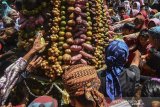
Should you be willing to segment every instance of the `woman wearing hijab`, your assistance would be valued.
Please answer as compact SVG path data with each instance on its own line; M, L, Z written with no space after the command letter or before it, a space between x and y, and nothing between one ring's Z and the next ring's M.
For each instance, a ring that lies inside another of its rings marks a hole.
M128 15L129 15L131 10L130 3L128 0L126 0L122 3L124 3L124 6Z
M120 40L116 40L112 42L111 42L105 50L105 60L107 67L106 69L99 72L98 73L101 83L100 91L105 97L110 99L111 101L124 97L132 97L134 93L134 89L136 85L139 81L140 77L140 71L138 67L140 59L140 53L137 51L136 51L134 60L133 61L130 67L126 69L125 67L124 69L125 64L127 61L129 53L129 51L128 47L125 42L124 42Z
M152 18L151 20L150 18L148 25L148 29L149 29L156 26L160 26L160 20L156 18Z
M3 0L2 5L2 16L4 17L8 16L9 12L13 10L12 9L5 0L4 2Z
M139 12L140 11L136 9L132 9L130 15L131 18L136 16Z
M140 3L138 2L134 2L133 5L133 9L135 9L139 11L140 11Z
M32 102L30 103L28 107L58 107L58 103L57 100L49 96L41 96L37 98ZM18 107L17 105L16 107Z

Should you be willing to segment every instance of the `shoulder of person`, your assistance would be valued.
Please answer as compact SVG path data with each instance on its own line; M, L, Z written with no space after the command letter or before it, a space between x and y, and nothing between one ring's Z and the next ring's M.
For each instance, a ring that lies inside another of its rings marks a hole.
M129 68L125 68L123 71L122 76L121 74L122 79L124 74L125 76L126 74L127 78L129 78L134 81L134 80L139 81L140 79L140 70L137 66L133 65L132 64Z

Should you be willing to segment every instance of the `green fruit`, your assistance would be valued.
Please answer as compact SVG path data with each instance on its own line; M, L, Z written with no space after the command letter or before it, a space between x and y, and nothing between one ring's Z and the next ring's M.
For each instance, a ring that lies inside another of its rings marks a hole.
M60 61L64 58L61 56L59 56L58 59Z
M63 16L62 15L61 20L66 20L66 18L67 17Z
M67 8L65 6L61 6L61 10L65 10Z
M63 20L61 23L61 26L65 26L66 24L65 20L64 22Z
M42 36L41 38L41 44L44 45L45 45L45 40ZM43 48L38 52L41 53L45 50L45 47Z
M88 15L86 16L90 16L90 12L85 13Z
M64 37L59 37L59 41L64 41Z
M65 11L61 11L61 15L65 15Z
M91 21L91 17L87 17L87 20Z
M60 29L61 31L65 31L65 27L61 27Z
M62 46L64 42L59 42L58 45L61 46Z

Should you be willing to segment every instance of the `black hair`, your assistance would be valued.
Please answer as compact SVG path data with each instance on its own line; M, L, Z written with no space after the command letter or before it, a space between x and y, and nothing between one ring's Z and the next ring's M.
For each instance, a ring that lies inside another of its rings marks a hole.
M151 107L152 105L152 101L159 101L160 93L160 82L155 80L149 80L145 81L145 83L143 85L142 89L141 94L145 107Z
M87 99L85 95L80 95L82 96L73 97L76 98L77 101L81 104L86 106L86 107L94 104L93 103L93 102Z
M120 11L125 10L125 7L123 6L119 6L118 8L118 12L122 12Z
M131 23L125 23L122 28L123 29L128 29L130 31L135 29L135 25Z
M149 80L145 81L145 82L142 89L142 97L160 97L160 82L155 80Z
M45 105L44 104L40 104L39 107L45 107Z
M144 29L140 31L139 37L149 38L149 31L146 29Z

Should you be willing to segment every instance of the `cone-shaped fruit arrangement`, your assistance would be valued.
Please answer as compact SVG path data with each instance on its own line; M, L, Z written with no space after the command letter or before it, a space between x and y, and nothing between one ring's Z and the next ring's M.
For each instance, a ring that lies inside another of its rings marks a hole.
M108 40L108 33L107 35L108 28L106 12L107 11L104 7L104 5L103 0L52 0L52 3L53 9L51 14L53 15L52 23L52 27L50 29L51 33L52 33L50 37L51 46L48 50L46 59L45 59L41 65L42 69L44 69L47 76L53 78L58 75L59 77L67 67L71 65L78 64L86 64L96 66L97 70L98 69L102 67L104 63L104 48L107 44Z

